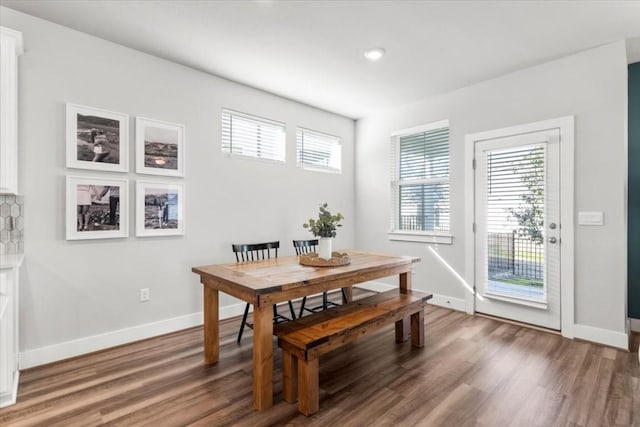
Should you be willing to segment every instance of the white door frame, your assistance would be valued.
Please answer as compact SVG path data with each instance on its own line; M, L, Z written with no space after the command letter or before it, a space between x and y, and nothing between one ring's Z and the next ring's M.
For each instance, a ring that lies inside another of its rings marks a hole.
M561 318L561 334L568 338L574 338L574 156L574 116L567 116L559 118L466 135L465 140L465 240L465 279L470 289L475 289L475 234L474 230L475 208L475 187L473 166L475 143L479 141L554 129L560 129L560 231L561 243L560 247L561 265L560 279L561 285L561 300L560 304ZM466 313L475 314L475 295L471 292L466 293Z

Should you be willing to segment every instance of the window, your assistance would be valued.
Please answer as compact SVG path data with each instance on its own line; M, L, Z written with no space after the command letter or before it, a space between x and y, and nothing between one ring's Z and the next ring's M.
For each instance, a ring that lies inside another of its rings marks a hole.
M298 167L308 167L314 169L319 169L337 172L341 172L342 145L339 137L299 127L298 126L296 139L297 143L297 163Z
M285 124L280 122L229 110L223 109L222 114L222 151L226 153L276 161L285 162Z
M441 243L451 243L450 229L449 194L449 124L447 120L424 126L394 133L392 139L392 227L389 237L393 240L425 241Z

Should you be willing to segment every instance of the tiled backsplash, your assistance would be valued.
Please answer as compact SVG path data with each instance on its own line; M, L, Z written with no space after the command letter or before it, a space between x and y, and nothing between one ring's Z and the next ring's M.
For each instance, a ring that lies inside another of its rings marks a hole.
M24 228L24 196L0 195L0 254L7 254L24 253L24 247L23 236Z

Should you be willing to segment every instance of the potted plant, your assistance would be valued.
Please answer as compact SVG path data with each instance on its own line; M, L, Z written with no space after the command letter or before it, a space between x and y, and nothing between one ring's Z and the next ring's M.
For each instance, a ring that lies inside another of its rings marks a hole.
M342 214L338 213L334 215L329 211L327 203L322 203L319 208L318 220L309 219L308 223L303 224L303 228L309 229L314 236L319 238L318 257L325 259L330 259L332 256L332 240L336 235L336 228L342 226L339 222L344 218Z

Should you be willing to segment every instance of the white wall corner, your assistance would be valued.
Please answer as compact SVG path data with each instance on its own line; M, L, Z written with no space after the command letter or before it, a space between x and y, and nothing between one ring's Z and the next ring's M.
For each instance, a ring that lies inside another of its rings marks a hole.
M19 356L19 369L25 369L113 347L197 326L203 325L203 312L194 313L159 321L117 330L64 342L61 343L21 352ZM240 303L221 307L219 313L220 320L240 315L244 312L245 303Z
M633 332L640 332L640 319L630 318L629 321L630 327L630 331Z
M581 324L575 324L573 328L574 336L575 338L601 344L629 351L629 334L624 332L620 332L604 329Z

